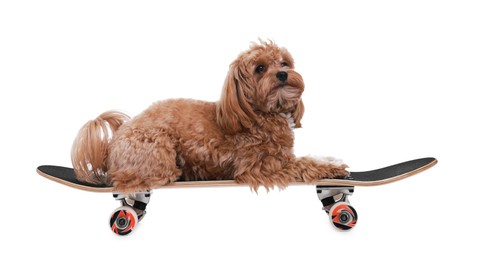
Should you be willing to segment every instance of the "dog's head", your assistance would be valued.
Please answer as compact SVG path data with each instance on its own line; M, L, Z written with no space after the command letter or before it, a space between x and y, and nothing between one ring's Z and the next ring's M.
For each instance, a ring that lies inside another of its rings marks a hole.
M303 115L304 108L301 96L304 90L304 84L301 75L294 70L294 62L292 57L288 51L284 48L280 48L272 42L266 42L260 41L260 45L255 43L250 46L250 49L240 54L238 58L231 64L222 92L221 98L217 105L217 122L226 133L235 133L252 127L263 116L278 114L291 114L295 123L295 127L301 127L300 121Z

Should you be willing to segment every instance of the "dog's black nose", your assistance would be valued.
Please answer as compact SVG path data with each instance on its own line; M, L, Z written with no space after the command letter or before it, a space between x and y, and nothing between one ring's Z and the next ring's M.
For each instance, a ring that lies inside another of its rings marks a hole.
M279 71L276 75L277 79L283 82L287 80L288 76L287 72L283 71Z

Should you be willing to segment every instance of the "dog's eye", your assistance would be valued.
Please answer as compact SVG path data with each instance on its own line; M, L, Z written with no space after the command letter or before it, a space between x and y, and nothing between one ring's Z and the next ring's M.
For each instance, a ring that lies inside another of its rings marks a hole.
M256 67L255 72L257 73L261 73L265 70L265 66L264 65L260 65Z
M281 67L289 67L289 64L286 62L282 62L281 65Z

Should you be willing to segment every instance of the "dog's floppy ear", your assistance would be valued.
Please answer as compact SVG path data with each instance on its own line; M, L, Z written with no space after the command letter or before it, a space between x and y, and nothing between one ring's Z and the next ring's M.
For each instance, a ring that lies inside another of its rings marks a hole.
M295 109L292 113L292 116L294 120L295 126L295 128L301 128L302 126L300 122L303 116L304 112L304 105L302 99L301 99L297 105Z
M256 117L256 116L247 100L244 91L252 88L250 84L251 78L247 76L240 66L239 61L235 61L231 65L223 87L220 100L217 104L216 110L217 114L217 122L224 132L228 134L235 134L251 127Z

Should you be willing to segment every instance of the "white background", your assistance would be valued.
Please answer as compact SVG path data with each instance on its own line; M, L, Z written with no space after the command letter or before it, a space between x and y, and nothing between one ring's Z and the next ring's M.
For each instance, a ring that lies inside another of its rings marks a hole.
M33 256L43 259L233 259L390 259L442 258L455 259L484 259L485 205L484 187L486 52L486 7L482 1L195 1L93 1L19 1L0 2L0 109L2 117L0 131L2 209L1 214L2 258L17 259ZM252 193L247 187L156 190L148 209L149 213L132 235L123 238L113 235L108 226L108 216L118 205L109 194L88 193L63 186L38 176L34 169L43 163L70 166L70 145L80 126L104 111L118 108L134 116L156 100L183 97L217 101L229 63L259 37L272 39L290 50L306 83L304 128L296 131L296 155L331 155L344 159L352 171L367 170L425 156L437 157L440 164L424 173L390 185L357 189L351 200L360 217L357 227L350 232L338 232L331 227L312 186L290 187L283 191Z

